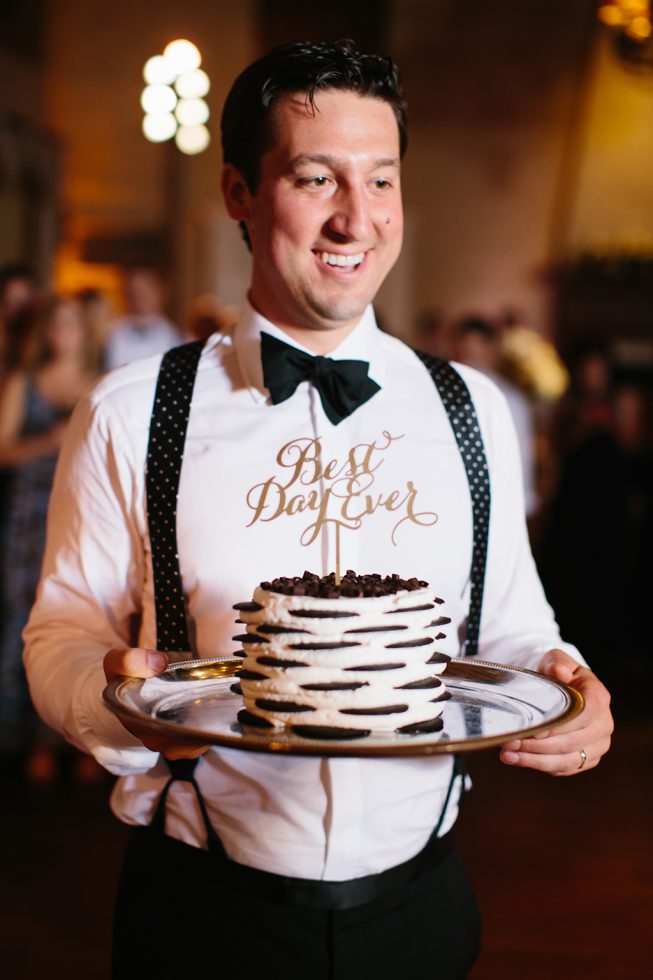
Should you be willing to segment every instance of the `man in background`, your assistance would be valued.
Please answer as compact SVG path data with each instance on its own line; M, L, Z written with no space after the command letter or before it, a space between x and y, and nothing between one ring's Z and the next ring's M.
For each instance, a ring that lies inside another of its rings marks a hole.
M453 359L474 368L489 377L502 392L507 401L518 438L522 467L526 516L530 518L538 511L538 499L536 485L535 430L532 407L523 391L501 374L501 352L498 331L487 321L479 317L468 317L458 323L452 336L452 353Z
M141 264L127 267L123 274L123 290L126 313L111 326L106 346L104 367L108 370L145 357L163 353L182 341L180 331L163 313L166 291L161 272L153 266Z

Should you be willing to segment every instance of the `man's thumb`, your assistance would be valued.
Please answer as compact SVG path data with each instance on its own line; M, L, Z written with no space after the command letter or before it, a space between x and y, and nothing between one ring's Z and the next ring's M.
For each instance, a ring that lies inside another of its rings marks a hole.
M539 666L540 673L565 683L569 683L573 678L577 664L569 655L560 650L555 649L549 651L543 658Z
M104 669L106 678L108 682L119 676L127 676L143 678L148 678L163 672L168 664L168 659L165 654L157 651L148 650L141 648L129 648L127 649L113 649L104 657Z

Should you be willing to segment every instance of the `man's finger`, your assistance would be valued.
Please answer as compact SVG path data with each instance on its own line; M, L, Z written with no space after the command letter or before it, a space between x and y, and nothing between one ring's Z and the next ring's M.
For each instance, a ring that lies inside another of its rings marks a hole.
M538 666L538 671L544 675L552 677L565 683L570 681L581 665L562 650L556 649L550 649L541 660Z
M140 648L131 648L127 649L113 649L106 654L103 663L105 675L108 683L119 676L128 676L142 678L148 678L162 673L168 667L168 659L165 654L157 651Z
M579 749L573 752L547 755L537 755L530 753L517 753L502 751L500 757L502 762L515 767L532 769L557 776L564 775L571 775L594 768L597 764L603 752L599 751L596 755L592 753L586 753L586 759L582 766L583 759Z
M538 755L554 755L571 753L578 750L585 745L592 744L601 733L587 729L579 729L575 731L551 735L546 739L534 739L511 740L503 745L501 749L512 752L520 752Z
M571 775L594 768L608 749L610 745L610 737L603 737L592 743L586 743L584 747L575 747L569 751L564 751L552 753L538 753L522 751L516 751L506 746L502 747L500 757L502 762L515 767L528 768L537 770L558 776L563 775Z

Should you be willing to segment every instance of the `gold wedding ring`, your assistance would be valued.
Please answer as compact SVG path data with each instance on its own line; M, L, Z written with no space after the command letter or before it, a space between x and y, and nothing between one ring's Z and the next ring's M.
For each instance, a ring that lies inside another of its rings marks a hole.
M587 756L585 750L580 748L579 753L580 751L581 760L580 764L578 768L582 770L585 765L587 760Z

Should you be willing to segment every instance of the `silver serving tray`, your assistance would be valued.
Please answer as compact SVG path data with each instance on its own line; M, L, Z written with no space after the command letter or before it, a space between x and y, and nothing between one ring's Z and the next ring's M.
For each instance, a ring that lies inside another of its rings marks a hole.
M436 735L375 735L353 740L330 740L307 739L286 731L254 733L241 727L236 716L242 705L242 697L231 690L237 671L243 663L242 658L222 658L211 660L194 660L173 664L162 675L145 680L126 677L115 679L103 692L104 701L128 727L132 723L181 740L187 739L241 750L317 756L413 756L475 751L499 745L511 739L532 736L571 719L581 711L584 703L580 693L567 685L529 670L475 660L456 659L449 663L443 676L451 697L444 705L444 730Z

